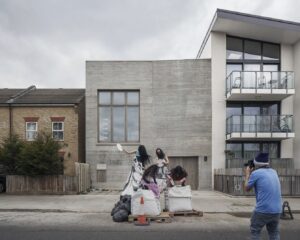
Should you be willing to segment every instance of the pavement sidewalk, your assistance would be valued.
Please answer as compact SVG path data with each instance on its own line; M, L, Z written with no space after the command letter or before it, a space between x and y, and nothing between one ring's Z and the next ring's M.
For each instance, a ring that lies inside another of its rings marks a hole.
M57 212L72 212L95 213L109 213L119 198L119 192L111 192L94 192L82 195L12 195L0 194L0 212L18 211ZM234 197L221 193L213 191L193 191L193 208L206 213L252 213L255 203L255 197ZM294 213L300 213L300 198L283 198L283 201L289 201L291 208Z

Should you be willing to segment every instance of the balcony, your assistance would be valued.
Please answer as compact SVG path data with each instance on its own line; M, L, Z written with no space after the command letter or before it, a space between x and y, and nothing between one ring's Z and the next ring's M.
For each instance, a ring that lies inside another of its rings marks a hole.
M226 96L227 100L236 101L251 101L255 100L259 101L263 100L270 101L279 101L292 95L295 94L294 81L294 72L284 71L280 72L274 71L256 72L258 71L232 71L226 79Z
M226 119L226 140L272 140L270 139L278 140L282 140L295 137L293 119L293 115L238 115L234 116L234 115Z

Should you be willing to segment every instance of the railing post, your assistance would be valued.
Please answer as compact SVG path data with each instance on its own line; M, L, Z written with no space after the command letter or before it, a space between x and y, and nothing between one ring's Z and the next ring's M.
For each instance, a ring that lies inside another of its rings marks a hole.
M240 71L240 93L242 93L242 86L244 83L244 76L243 72Z
M271 114L270 121L270 127L271 137L273 133L272 122L272 116Z
M256 71L255 74L255 93L257 93L258 82L257 84L258 81L257 74L257 73Z
M244 120L243 115L240 115L240 123L239 127L240 137L241 135L244 130Z
M270 85L271 89L271 93L273 93L273 87L272 74L271 75Z
M257 115L255 115L255 128L256 138L257 136L257 126L258 124L257 119Z

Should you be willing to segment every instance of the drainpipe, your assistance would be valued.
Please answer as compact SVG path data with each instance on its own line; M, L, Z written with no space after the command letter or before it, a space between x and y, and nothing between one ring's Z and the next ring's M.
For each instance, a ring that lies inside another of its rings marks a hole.
M21 97L32 91L34 91L36 88L36 86L32 85L26 89L19 92L13 96L8 100L5 102L8 104L9 108L9 125L10 123L9 130L9 136L11 139L13 132L13 120L12 105L16 99Z
M9 104L9 136L11 139L13 131L13 127L12 123L13 121L12 106L13 105Z

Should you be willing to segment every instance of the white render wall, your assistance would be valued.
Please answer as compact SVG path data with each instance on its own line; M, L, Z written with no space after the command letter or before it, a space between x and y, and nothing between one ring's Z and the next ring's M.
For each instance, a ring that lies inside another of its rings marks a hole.
M214 46L211 48L212 78L212 170L220 168L225 168L225 144L226 122L226 110L225 87L226 65L226 34L218 32L211 32L211 46Z
M294 71L294 66L293 62L294 62L293 46L291 45L282 44L281 47L281 71ZM284 158L293 158L293 145L294 139L289 139L281 141L281 157ZM282 101L281 104L281 114L293 114L293 110L294 104L293 105L294 100L294 96L290 96Z
M211 59L212 54L211 47L211 35L210 35L201 54L200 57L200 59Z
M296 93L294 99L294 117L295 129L294 150L294 158L295 168L300 169L300 41L298 41L294 46L294 62L295 82L295 91Z

